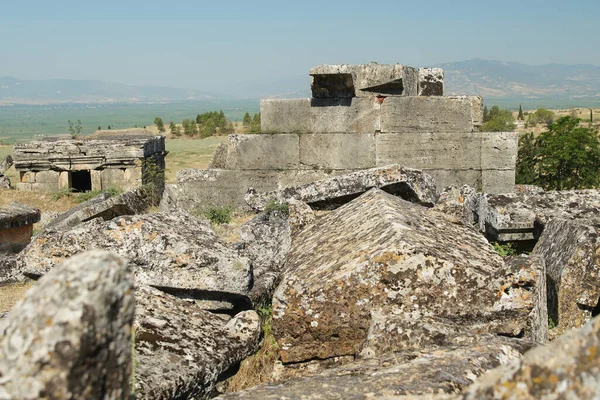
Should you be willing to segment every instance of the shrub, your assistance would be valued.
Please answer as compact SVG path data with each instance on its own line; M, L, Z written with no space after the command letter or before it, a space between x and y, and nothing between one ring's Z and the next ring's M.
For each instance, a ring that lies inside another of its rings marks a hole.
M492 245L494 249L499 255L503 257L515 255L516 254L516 250L513 243L508 243L502 244L497 242L493 242Z
M211 223L218 224L225 224L231 222L232 218L233 209L230 205L225 207L210 207L205 210L203 214L206 218L210 220Z
M289 206L286 202L282 203L275 200L270 200L265 207L265 211L270 212L276 211L283 212L288 212L289 210Z

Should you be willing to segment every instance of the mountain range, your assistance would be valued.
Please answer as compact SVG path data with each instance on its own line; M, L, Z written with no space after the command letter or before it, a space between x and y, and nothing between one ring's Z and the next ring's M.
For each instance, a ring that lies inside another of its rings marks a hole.
M600 67L592 65L551 64L535 66L512 62L505 62L494 60L474 59L437 65L445 70L445 94L479 94L485 97L486 103L491 103L514 107L517 103L525 103L531 106L543 105L548 107L593 106L600 106ZM11 77L0 77L0 105L17 104L89 103L136 102L154 102L217 99L226 99L234 96L194 90L149 86L134 86L99 81L54 79L48 80L22 80ZM276 78L271 82L265 81L258 87L257 82L240 85L243 91L242 96L247 98L272 97L307 97L311 95L307 87L308 81L306 76L297 76L288 78Z

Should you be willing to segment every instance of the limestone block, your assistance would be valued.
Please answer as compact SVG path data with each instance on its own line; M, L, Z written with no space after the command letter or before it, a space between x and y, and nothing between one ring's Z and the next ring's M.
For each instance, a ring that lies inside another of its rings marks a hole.
M126 168L124 172L124 186L129 188L133 188L138 187L142 185L142 168L135 166L136 167Z
M34 191L38 191L53 192L58 191L59 187L58 183L58 179L56 182L52 183L32 183L31 186L31 190Z
M281 171L278 177L278 187L279 189L292 186L307 184L334 176L355 172L354 170L327 170L305 169L299 170Z
M434 133L443 132L472 132L475 127L473 122L474 110L473 99L468 96L456 96L452 97L438 96L411 96L407 97L387 97L381 106L381 132L387 133L400 132L430 132Z
M512 193L514 190L516 175L514 169L482 169L481 174L481 186L482 192L491 194Z
M265 99L260 102L261 120L261 131L267 133L273 132L278 133L310 132L312 127L311 99L291 99L287 100L277 99Z
M13 164L13 159L11 155L9 155L11 154L7 155L1 160L0 161L0 175L5 173Z
M560 334L570 329L580 327L590 321L593 316L598 315L598 307L600 296L600 245L598 241L600 230L598 226L589 225L583 221L571 221L563 219L554 219L549 222L536 245L532 254L541 256L546 261L548 280L548 313L556 325Z
M300 135L300 163L302 168L315 169L366 169L375 167L375 135L371 133L363 134L306 134Z
M484 102L482 96L468 96L471 100L472 104L472 111L473 125L477 128L483 124L483 118Z
M406 168L396 165L388 165L388 166L358 171L347 174L335 176L306 184L286 187L281 188L275 191L265 192L248 191L245 200L253 209L262 210L271 202L286 203L292 199L303 201L315 208L334 209L373 188L380 188L388 192L418 203L431 205L435 203L437 195L434 181L429 175L419 170Z
M2 325L0 341L0 373L3 378L0 384L0 397L8 399L126 399L130 394L132 368L131 349L131 331L134 314L134 281L125 261L108 252L92 251L69 259L38 281L13 308Z
M91 180L92 190L102 190L102 170L91 170L90 173Z
M380 112L381 104L374 98L359 98L345 99L325 98L323 99L312 99L311 105L312 123L310 129L310 133L374 133L380 129Z
M228 143L226 169L235 170L286 170L299 168L299 138L297 134L253 134L251 135L228 135Z
M219 143L215 149L212 155L211 160L209 164L209 169L215 169L226 168L228 147L226 143Z
M480 149L481 133L475 132L433 133L429 132L417 132L413 133L384 133L376 135L377 147L377 165L381 166L396 163L412 168L425 169L447 169L451 170L472 169L480 169L481 163L481 153Z
M418 96L444 96L444 73L443 69L439 68L419 68L418 73Z
M45 171L40 171L35 174L35 182L38 183L46 183L57 184L58 182L60 172L51 170L47 170Z
M340 65L323 65L315 67L310 70L311 80L311 86L313 98L340 98L386 96L415 96L417 92L417 84L418 74L417 69L399 64L370 64L354 65L342 64Z
M59 177L58 186L59 184L59 190L69 188L71 187L71 176L69 171L61 171Z
M302 230L294 240L286 261L286 270L273 298L273 331L279 345L282 363L291 363L358 355L369 334L373 312L378 311L419 321L424 316L440 318L458 325L472 334L487 334L520 337L525 334L532 305L522 300L517 293L502 295L513 274L483 236L472 229L447 218L443 214L406 201L374 188L360 197L322 217ZM412 336L408 334L401 339L408 343Z
M32 171L27 171L25 172L20 172L20 182L23 183L34 183L35 181L36 176L36 172Z
M516 164L518 147L518 132L481 132L481 165L482 169L514 169Z
M108 168L101 171L102 190L107 189L111 187L121 187L125 179L125 173L124 169L116 168Z
M16 186L16 190L25 191L32 191L32 184L19 182L20 183L16 183L15 188Z

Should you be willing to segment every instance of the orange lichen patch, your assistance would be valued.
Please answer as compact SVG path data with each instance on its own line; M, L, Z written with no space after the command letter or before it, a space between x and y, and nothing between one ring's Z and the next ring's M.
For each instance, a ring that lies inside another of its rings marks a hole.
M182 254L178 256L175 258L176 262L179 266L188 265L191 260L191 256L188 254Z
M158 232L154 231L147 235L145 236L145 240L150 241L152 241L159 235Z
M402 257L397 254L393 252L385 252L378 256L373 258L373 260L375 263L387 265L394 264L398 262L402 261L403 257Z

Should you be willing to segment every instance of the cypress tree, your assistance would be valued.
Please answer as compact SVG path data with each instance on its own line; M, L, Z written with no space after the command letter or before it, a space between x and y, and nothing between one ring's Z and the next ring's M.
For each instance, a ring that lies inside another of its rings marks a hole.
M524 121L523 109L522 111L522 106L521 103L519 107L518 120L522 121L523 119Z

